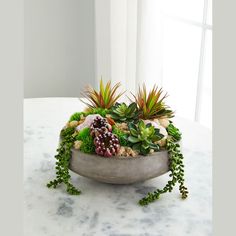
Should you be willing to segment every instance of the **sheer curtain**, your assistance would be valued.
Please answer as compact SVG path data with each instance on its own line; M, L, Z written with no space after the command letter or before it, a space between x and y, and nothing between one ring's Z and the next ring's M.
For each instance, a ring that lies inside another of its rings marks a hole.
M139 84L145 83L148 89L155 83L169 93L168 104L175 110L177 115L200 123L205 126L211 128L211 112L212 108L211 104L212 90L211 81L212 77L211 70L211 47L212 41L211 0L109 0L95 0L96 50L96 76L99 80L101 76L105 79L111 79L114 83L120 81L127 91L135 92Z

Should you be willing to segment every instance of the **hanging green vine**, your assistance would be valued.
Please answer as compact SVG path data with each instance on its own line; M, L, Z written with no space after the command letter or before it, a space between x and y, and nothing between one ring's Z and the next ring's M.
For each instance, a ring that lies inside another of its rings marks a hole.
M169 138L167 141L166 149L167 148L170 159L170 170L171 172L169 176L172 177L163 189L158 189L152 193L148 193L146 197L142 198L139 202L139 204L143 206L148 204L160 198L160 195L165 193L167 192L171 192L176 184L177 183L179 183L179 190L181 194L182 199L183 199L187 198L188 194L187 188L184 185L184 173L183 156L180 150L180 145L174 141L173 142L173 138Z
M55 156L56 160L57 158L55 170L56 168L56 178L52 181L50 181L47 185L48 188L52 188L50 187L56 188L59 184L64 183L66 186L66 190L69 194L74 195L78 195L82 192L81 191L75 188L70 182L69 166L69 162L71 157L71 149L75 140L75 136L73 135L75 130L73 127L69 127L61 131L61 139L62 139L57 150L58 154Z

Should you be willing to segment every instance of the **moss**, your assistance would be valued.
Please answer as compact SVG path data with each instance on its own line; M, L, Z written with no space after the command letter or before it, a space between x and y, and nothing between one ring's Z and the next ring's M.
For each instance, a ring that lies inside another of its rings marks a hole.
M123 132L123 131L119 129L114 125L112 128L112 133L114 133L118 138L121 146L128 146L127 134Z
M85 141L83 140L86 139L87 136L90 136L90 128L88 127L87 127L83 128L83 129L79 131L78 135L76 137L77 140Z
M102 117L106 117L107 113L108 115L110 111L108 109L100 108L93 108L88 111L86 112L77 112L72 115L71 116L69 120L69 122L74 121L80 121L81 119L81 115L86 116L92 114L98 114L102 116Z
M82 152L87 153L95 153L95 147L94 143L93 138L90 134L90 128L86 127L87 128L82 129L78 134L76 137L76 141L77 140L83 141L82 142L80 149Z
M93 108L88 112L86 113L87 115L92 114L98 114L102 116L102 117L106 117L107 114L109 114L109 110L108 109L100 108Z
M91 136L87 136L82 142L80 149L82 152L87 153L91 153L89 154L95 153L95 147L93 139Z
M84 116L87 114L83 112L77 112L72 115L71 116L69 120L69 122L74 121L80 121L81 117L81 115L85 115Z

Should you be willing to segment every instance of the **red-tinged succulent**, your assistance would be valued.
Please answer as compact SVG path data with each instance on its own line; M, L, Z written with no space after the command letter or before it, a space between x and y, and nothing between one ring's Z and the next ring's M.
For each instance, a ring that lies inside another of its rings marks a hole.
M95 152L99 155L106 157L112 157L112 156L117 154L120 148L120 144L118 139L117 136L110 132L104 132L106 133L101 133L97 136L94 139L95 148Z
M86 104L89 108L97 108L110 109L120 97L124 92L122 93L116 94L117 90L120 86L122 84L118 83L111 87L111 81L108 81L104 87L104 85L102 79L100 81L100 89L101 90L97 91L93 88L89 86L85 90L82 94L88 101L88 103L82 100L81 101Z
M167 94L162 95L163 91L162 88L158 89L158 88L155 84L151 91L147 94L146 87L147 86L143 85L143 88L139 87L139 90L136 96L132 94L134 97L136 104L137 102L138 107L141 112L140 118L145 119L152 119L157 118L166 117L170 118L174 116L174 112L171 110L169 108L164 102L164 100L167 96Z
M112 126L109 124L105 118L100 118L102 117L97 116L92 123L90 127L90 132L91 136L96 136L100 134L101 133L107 132L112 130Z

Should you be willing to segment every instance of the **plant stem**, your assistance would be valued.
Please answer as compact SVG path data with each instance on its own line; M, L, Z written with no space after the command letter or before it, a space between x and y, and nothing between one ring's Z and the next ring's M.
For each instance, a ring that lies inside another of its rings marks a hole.
M81 191L75 188L70 182L69 166L69 162L71 157L71 149L75 140L75 138L72 134L73 130L69 129L64 131L64 134L62 131L62 140L57 150L58 154L54 157L57 159L56 164L55 171L56 169L56 178L52 181L50 181L47 185L48 188L52 187L55 188L60 184L63 183L66 185L66 190L69 194L74 195L78 195L82 192Z
M181 194L182 199L183 199L187 198L188 194L187 188L184 185L184 173L183 156L180 150L180 148L179 144L174 142L171 138L167 140L167 145L166 145L170 159L170 170L171 172L169 176L172 177L163 189L158 189L152 193L148 193L146 197L142 198L139 202L139 204L143 206L148 204L160 198L160 195L172 191L177 182L179 183L179 190Z

